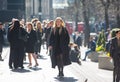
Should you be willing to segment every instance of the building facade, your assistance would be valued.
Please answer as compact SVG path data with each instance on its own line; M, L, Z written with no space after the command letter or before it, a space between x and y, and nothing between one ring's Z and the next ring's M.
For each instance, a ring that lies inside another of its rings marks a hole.
M1 5L0 6L0 21L3 22L10 22L12 18L16 18L21 19L25 17L25 0L0 0Z

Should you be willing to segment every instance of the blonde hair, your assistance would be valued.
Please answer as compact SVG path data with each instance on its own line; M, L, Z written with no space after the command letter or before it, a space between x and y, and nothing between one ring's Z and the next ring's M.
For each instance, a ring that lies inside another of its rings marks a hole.
M40 21L37 21L36 26L36 30L38 30L38 24L40 24L40 32L42 32L42 25Z
M31 30L33 30L33 24L31 22L27 22L26 24L27 26L30 25L31 26Z
M39 20L38 18L34 18L30 21L33 23L36 21L40 21Z
M57 17L55 20L54 25L55 29L57 26L56 21L59 20L61 21L61 27L65 27L65 24L62 18L61 17Z

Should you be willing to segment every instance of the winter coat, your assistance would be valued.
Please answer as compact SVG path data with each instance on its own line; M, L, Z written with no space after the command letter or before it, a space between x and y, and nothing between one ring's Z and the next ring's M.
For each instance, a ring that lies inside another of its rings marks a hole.
M58 41L58 37L57 33L58 35L57 31L54 31L54 28L51 32L49 42L49 46L52 46L52 51L51 58L52 64L52 68L55 68L56 64L57 66L56 56L60 54L64 55L63 56L63 61L64 65L68 65L72 63L71 62L69 56L69 46L68 46L70 39L68 32L66 29L66 28L63 27L61 33L59 35L59 44Z

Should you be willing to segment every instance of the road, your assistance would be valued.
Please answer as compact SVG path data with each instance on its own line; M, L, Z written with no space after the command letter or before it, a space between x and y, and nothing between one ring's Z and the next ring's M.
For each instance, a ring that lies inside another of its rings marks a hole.
M9 52L9 47L5 47L3 51L3 52L2 56L4 57L4 61L0 61L0 82L15 82L19 81L20 82L20 81L25 82L27 81L32 82L85 82L86 78L87 79L89 80L86 82L112 82L112 71L108 70L100 69L98 67L98 62L91 62L90 60L84 61L82 61L82 65L76 64L78 63L73 63L73 61L71 65L65 67L64 70L64 76L65 74L64 78L58 78L57 76L58 72L57 68L53 69L52 67L51 69L51 64L49 55L47 54L46 53L46 49L43 49L43 47L41 52L42 58L38 59L39 65L37 68L34 68L34 67L30 69L31 68L27 68L28 62L28 58L26 57L27 60L24 63L25 69L11 70L10 70L8 66ZM83 47L81 48L81 52L82 58L84 55L84 51L87 49ZM34 62L32 59L33 64L34 66Z

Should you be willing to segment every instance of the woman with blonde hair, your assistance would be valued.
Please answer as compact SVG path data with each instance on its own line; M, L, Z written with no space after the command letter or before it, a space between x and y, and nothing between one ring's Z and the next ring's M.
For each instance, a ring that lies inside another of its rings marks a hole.
M68 32L65 27L64 22L61 17L57 17L55 21L55 25L51 33L49 41L49 50L52 50L51 59L52 64L52 68L56 68L54 67L58 66L59 74L58 75L59 77L64 76L63 69L65 65L70 65L71 63L70 59L69 58L69 45L68 47L70 39Z
M35 28L37 39L37 41L35 45L35 54L37 55L37 59L39 57L41 57L40 54L42 41L42 37L43 33L42 26L40 21L37 21L36 24L36 28Z
M38 66L38 64L36 56L34 53L34 50L35 44L37 40L36 33L33 29L33 26L31 22L27 22L27 29L28 35L26 45L26 51L28 54L29 63L28 67L31 67L32 65L32 63L31 58L32 60L31 55L32 55L35 61L35 66Z

